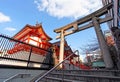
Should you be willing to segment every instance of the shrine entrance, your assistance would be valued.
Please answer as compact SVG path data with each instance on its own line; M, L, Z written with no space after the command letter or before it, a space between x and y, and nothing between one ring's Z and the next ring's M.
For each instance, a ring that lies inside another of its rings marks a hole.
M105 65L106 68L113 68L113 62L111 58L110 53L108 49L108 47L105 40L104 36L102 32L100 24L107 22L113 19L111 16L105 14L107 14L108 13L108 9L109 11L112 7L112 3L109 4L94 12L93 13L86 16L67 25L60 28L54 30L54 32L58 33L59 35L55 38L59 39L60 37L60 50L59 57L60 55L59 60L59 62L62 62L63 61L64 51L64 42L65 42L64 40L65 36L76 33L83 30L93 27L94 27L97 37L101 51L101 52L103 56L103 58ZM82 24L84 26L79 26ZM62 68L62 64L60 67ZM102 16L105 15L107 16Z

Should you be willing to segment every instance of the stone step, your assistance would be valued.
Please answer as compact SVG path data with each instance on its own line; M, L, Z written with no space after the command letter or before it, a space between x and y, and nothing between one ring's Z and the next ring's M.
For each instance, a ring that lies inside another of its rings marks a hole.
M46 76L45 79L46 79L45 82L86 82L86 81L74 80L65 79L53 77L50 77Z
M77 74L90 75L100 75L104 76L102 75L107 76L120 76L120 70L54 70L53 73L64 73L62 72L72 74Z
M65 74L61 73L51 73L47 76L58 78L63 78L71 80L83 80L84 81L93 80L93 82L96 82L96 80L101 80L101 82L102 82L102 79L104 81L105 80L106 82L109 81L107 82L112 81L114 82L115 81L120 81L120 77L116 76L108 76L94 75L87 75L75 74L63 73ZM63 76L64 74L64 78Z
M62 77L64 80L63 82L92 82L90 81L95 82L120 82L120 75L119 77L120 70L55 70L50 73L44 78L40 81L38 82L62 82ZM38 77L33 81L31 82L35 82L35 80L39 78L40 76Z

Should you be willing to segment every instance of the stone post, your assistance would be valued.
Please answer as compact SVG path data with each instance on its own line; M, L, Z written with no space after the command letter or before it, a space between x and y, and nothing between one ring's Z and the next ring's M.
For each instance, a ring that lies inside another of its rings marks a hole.
M61 31L60 40L60 46L59 59L59 63L63 61L64 57L64 30ZM61 64L60 67L61 68L64 66Z
M98 40L99 44L103 57L103 58L106 68L110 69L113 68L113 62L111 57L110 54L109 50L107 45L103 34L99 23L97 19L97 17L93 17L92 19L94 27Z

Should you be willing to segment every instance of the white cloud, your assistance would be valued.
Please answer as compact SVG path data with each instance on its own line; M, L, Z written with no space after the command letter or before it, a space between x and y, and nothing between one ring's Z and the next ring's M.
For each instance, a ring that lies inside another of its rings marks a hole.
M10 17L5 15L1 12L0 13L0 23L6 22L10 22L11 21Z
M40 10L38 11L44 11L48 13L49 15L60 18L67 17L71 17L76 19L76 18L84 16L91 13L92 12L93 12L101 7L102 7L102 1L100 0L34 0L34 3L38 6L36 7Z
M16 31L16 28L10 27L6 27L4 30L12 32L12 31Z

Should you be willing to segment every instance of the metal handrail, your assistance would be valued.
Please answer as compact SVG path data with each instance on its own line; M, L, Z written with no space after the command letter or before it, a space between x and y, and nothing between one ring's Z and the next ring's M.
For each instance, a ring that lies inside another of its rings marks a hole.
M72 56L73 54L74 56L74 53L78 52L79 55L79 51L77 50L75 51L64 59L63 61L59 63L51 69L48 71L35 81L36 82L38 82L51 72L54 70L61 64L66 60Z

